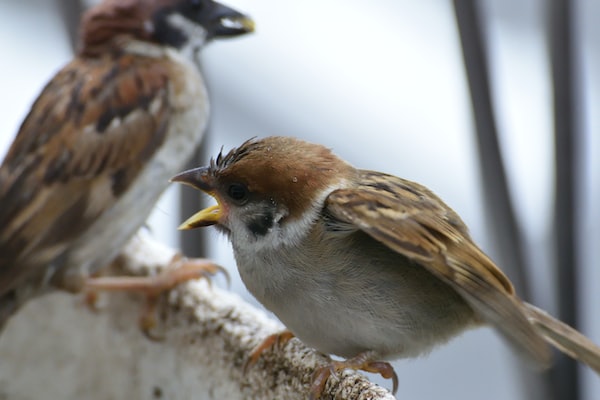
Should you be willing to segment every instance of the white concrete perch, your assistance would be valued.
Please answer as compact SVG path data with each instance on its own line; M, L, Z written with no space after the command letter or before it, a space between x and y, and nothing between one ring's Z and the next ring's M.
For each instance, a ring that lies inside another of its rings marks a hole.
M110 293L103 296L104 304L99 312L91 312L80 297L56 293L39 298L29 304L11 321L0 338L0 399L20 400L65 399L306 399L314 368L326 362L326 358L293 339L279 352L265 352L258 363L242 374L242 366L252 348L268 335L282 329L281 324L267 317L265 313L247 304L234 294L200 281L185 284L170 293L159 307L159 322L163 341L150 341L140 331L137 323L143 299L133 294ZM348 371L339 380L329 378L323 399L395 399L388 391L372 383L362 375ZM142 235L128 244L126 268L128 273L156 273L155 267L148 269L149 264L163 269L174 252Z

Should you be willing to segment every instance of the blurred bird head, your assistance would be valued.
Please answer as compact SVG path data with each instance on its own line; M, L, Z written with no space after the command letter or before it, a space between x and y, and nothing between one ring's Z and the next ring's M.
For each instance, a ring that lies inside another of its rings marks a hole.
M254 31L254 23L251 18L220 3L210 0L105 0L86 12L82 19L81 30L81 52L93 55L94 49L107 43L121 38L134 39L170 46L184 51L188 49L194 53L211 39L233 37Z

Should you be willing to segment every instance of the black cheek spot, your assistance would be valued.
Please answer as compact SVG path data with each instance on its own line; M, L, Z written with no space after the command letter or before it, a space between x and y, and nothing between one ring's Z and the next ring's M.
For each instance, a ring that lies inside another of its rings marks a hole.
M167 20L172 11L173 10L164 10L154 14L154 28L153 39L157 42L177 48L181 48L188 40L188 36L178 28L171 26Z
M257 215L255 219L251 220L248 224L248 229L256 236L265 236L272 227L274 222L274 218L272 214L266 214L262 215Z

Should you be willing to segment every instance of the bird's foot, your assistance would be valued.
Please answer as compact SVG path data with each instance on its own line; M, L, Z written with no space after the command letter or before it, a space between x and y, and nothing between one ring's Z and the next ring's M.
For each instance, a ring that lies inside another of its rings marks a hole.
M398 377L390 363L372 359L377 355L373 352L367 351L353 358L343 361L333 361L328 365L322 367L316 370L313 379L310 392L310 400L315 400L320 398L325 388L326 383L330 376L332 376L337 379L337 374L344 369L360 370L381 375L384 379L392 379L393 385L392 393L395 394L398 388Z
M210 278L219 272L223 272L229 282L229 275L224 268L206 259L196 258L187 258L177 253L171 261L168 267L155 276L122 276L108 277L108 276L88 278L85 282L86 302L91 306L95 305L96 293L100 291L123 291L140 293L146 297L145 305L140 317L139 324L141 330L149 338L155 340L162 339L151 331L157 326L156 309L160 295L174 288L180 284L194 279L205 278L210 284Z
M252 350L248 358L243 366L244 375L248 369L257 362L264 351L273 350L277 351L283 348L286 343L295 336L290 330L285 330L282 332L270 335L265 339L257 346Z

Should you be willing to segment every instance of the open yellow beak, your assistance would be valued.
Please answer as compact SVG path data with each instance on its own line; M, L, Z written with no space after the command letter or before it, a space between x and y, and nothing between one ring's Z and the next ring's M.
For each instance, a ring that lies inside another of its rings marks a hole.
M186 230L209 226L218 223L221 216L221 209L219 204L209 207L198 212L189 218L178 227L179 230Z

